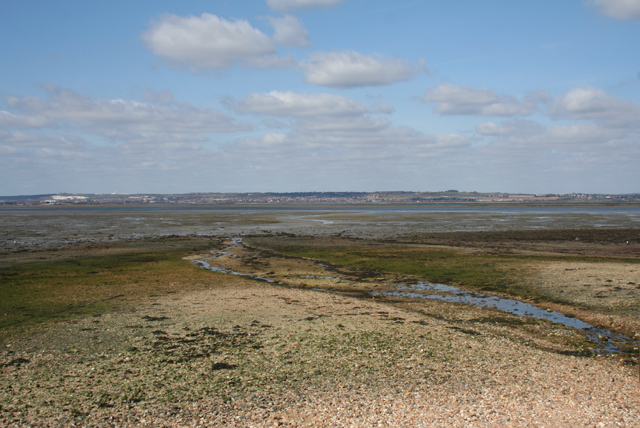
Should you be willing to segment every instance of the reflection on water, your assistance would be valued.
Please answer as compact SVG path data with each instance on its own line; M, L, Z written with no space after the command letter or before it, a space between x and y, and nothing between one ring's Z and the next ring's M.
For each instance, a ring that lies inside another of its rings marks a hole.
M322 224L329 225L334 223L334 221L330 220L319 219L311 218L312 217L317 217L317 215L312 216L308 215L304 215L306 216L291 216L278 218L281 220L298 220L303 221L318 222Z
M585 332L590 339L598 344L598 351L602 353L611 353L621 351L614 343L631 344L632 339L608 330L597 328L576 318L570 317L558 312L543 309L528 303L460 289L456 287L419 281L413 284L409 283L402 283L396 284L397 291L388 292L374 291L369 294L397 297L430 299L455 303L468 304L485 308L494 308L511 314L542 319L574 328Z

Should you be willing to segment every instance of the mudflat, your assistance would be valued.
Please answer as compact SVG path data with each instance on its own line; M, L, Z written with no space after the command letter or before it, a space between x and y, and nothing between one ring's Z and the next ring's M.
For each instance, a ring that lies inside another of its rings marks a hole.
M367 291L382 290L400 278L442 281L465 288L522 299L631 336L638 330L638 286L640 282L640 232L635 228L575 229L420 233L401 230L376 236L265 231L242 233L243 246L230 249L229 236L171 236L72 242L42 249L8 250L1 255L3 325L0 355L0 420L3 426L577 426L640 426L640 393L636 348L617 354L598 354L583 332L550 322L477 307L424 299L373 296ZM203 270L192 261L212 255L211 250L229 253L209 262L222 268L275 281L257 281L247 277Z

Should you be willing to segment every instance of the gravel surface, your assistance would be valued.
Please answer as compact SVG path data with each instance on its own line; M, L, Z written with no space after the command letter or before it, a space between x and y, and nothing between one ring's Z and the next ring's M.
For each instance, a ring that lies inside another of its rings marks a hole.
M65 323L26 339L7 341L0 354L0 423L4 426L257 426L547 426L640 426L640 399L637 370L608 357L586 358L551 352L506 337L478 324L472 332L449 322L371 300L356 299L331 293L252 283L224 287L224 276L212 274L212 290L152 298L130 311Z

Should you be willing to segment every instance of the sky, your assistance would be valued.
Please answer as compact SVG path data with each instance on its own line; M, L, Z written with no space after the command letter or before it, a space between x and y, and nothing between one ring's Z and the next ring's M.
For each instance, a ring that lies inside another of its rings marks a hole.
M0 195L67 193L299 192L310 191L459 191L537 193L640 193L640 0L455 0L446 2L431 0L91 0L0 0Z

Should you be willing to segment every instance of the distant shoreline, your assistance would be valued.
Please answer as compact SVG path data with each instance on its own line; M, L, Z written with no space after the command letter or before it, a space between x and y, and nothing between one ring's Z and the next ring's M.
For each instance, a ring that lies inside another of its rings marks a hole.
M409 203L325 203L321 202L293 203L162 203L70 203L48 204L0 204L0 210L80 210L113 209L148 209L154 207L159 209L168 208L174 209L195 210L209 209L214 210L235 210L258 209L270 210L309 209L317 210L348 209L398 209L417 210L426 208L487 207L520 207L543 208L616 207L621 208L625 207L634 208L640 207L640 200L638 201L608 202L600 201L586 202L582 201L542 202L447 202Z
M420 192L398 191L376 192L293 192L277 193L273 192L223 193L149 194L72 194L68 193L8 196L0 196L0 206L67 205L171 205L177 204L227 206L254 206L258 205L275 206L285 206L294 205L315 206L319 205L380 206L398 205L403 206L426 206L446 204L466 205L471 204L491 205L530 204L536 205L545 204L640 204L640 193L626 194L593 194L581 193L559 194L530 194L499 192L465 192L454 190L439 192Z

